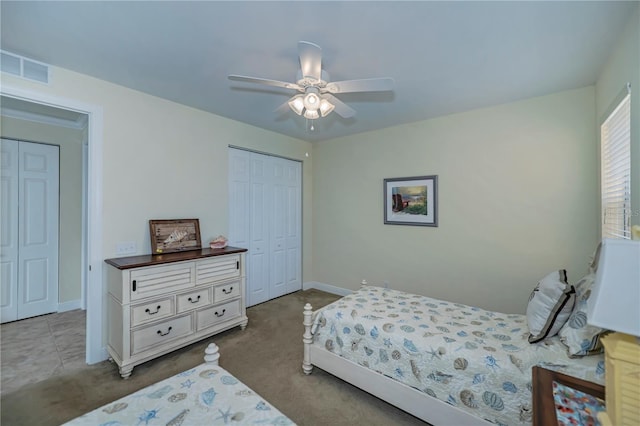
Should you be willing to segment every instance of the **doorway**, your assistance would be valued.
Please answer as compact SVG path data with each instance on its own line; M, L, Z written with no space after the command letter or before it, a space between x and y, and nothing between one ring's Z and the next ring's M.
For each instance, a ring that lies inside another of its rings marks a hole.
M47 107L78 114L86 117L86 142L83 153L85 182L83 182L82 219L81 287L82 293L80 304L86 311L86 363L91 364L105 360L109 357L103 344L103 314L102 303L103 299L102 278L102 169L103 112L101 107L57 96L20 88L5 84L0 89L0 94L3 99L15 99L31 104L36 108Z

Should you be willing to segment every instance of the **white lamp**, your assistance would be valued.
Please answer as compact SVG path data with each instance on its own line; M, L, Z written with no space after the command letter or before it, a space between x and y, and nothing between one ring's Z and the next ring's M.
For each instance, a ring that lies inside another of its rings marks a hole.
M617 331L635 336L640 336L640 241L620 239L603 239L597 272L592 296L588 299L587 312L588 323L605 329Z
M603 425L640 425L640 338L640 264L640 241L620 239L603 239L593 292L587 303L587 322L592 325L617 332L603 337L602 342L605 348L606 412L600 413L598 417Z

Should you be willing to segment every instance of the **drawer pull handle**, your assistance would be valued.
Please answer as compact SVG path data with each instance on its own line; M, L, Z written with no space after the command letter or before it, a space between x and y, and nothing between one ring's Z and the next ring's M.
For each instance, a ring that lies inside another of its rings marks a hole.
M228 289L228 290L224 288L222 290L224 294L228 294L232 293L233 289L233 286Z
M132 291L134 291L135 292L137 288L137 284L136 280L133 280L132 283Z
M198 295L196 299L194 300L190 297L189 296L188 301L194 304L199 302L201 297L201 295Z
M168 328L168 329L166 333L162 333L162 331L160 330L157 331L157 334L161 336L165 336L169 334L171 332L172 328L171 326L169 327Z
M215 314L217 317L221 317L225 314L226 310L227 309L223 309L221 314L220 314L216 311L215 310Z
M155 311L153 312L152 313L148 307L145 311L145 312L150 315L153 315L158 313L161 308L161 305L158 305Z

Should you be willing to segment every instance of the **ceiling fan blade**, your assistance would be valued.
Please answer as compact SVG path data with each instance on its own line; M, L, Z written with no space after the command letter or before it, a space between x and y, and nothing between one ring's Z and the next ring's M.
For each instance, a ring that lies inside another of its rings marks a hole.
M310 42L300 41L298 45L300 63L303 78L311 78L317 80L321 80L321 69L322 51L320 46Z
M356 111L331 94L325 94L321 96L324 100L325 99L334 105L334 111L339 115L344 118L350 118L356 115Z
M288 112L291 111L289 104L290 99L286 101L273 111L279 115L283 115Z
M227 77L231 80L250 83L254 83L272 86L304 91L302 87L295 83L284 82L280 81L260 78L252 77L237 75L230 75Z
M324 89L330 93L343 93L364 92L387 91L393 90L394 84L394 80L391 78L373 78L369 79L347 80L328 83Z

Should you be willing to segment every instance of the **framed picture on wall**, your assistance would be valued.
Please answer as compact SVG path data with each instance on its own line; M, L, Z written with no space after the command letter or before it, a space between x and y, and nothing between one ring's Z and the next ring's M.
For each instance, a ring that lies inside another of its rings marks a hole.
M437 175L431 175L429 176L406 177L400 178L390 178L384 179L383 197L384 199L384 224L404 225L425 226L438 227L437 212Z
M153 254L158 254L201 249L201 239L198 219L175 219L171 220L149 220L150 227L151 249Z

